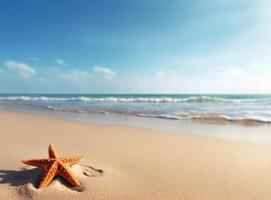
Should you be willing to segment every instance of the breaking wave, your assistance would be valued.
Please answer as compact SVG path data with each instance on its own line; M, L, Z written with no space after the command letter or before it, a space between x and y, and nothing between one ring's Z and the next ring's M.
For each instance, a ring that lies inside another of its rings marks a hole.
M187 120L205 123L229 124L250 125L265 124L269 124L271 123L271 119L270 117L258 116L235 116L235 117L227 115L213 114L209 115L207 114L203 114L197 113L199 114L187 113L186 115L168 114L157 114L147 113L129 112L129 115L132 115L137 117L150 118L154 118L170 120ZM118 110L90 110L74 109L57 107L47 106L46 105L45 109L55 111L57 112L76 113L101 114L106 114L104 115L112 114L116 114L127 115L127 112L121 112Z
M2 95L0 97L0 106L15 109L42 111L46 110L52 112L77 114L84 113L84 117L91 117L92 114L103 114L109 117L116 116L114 114L135 116L145 118L156 118L168 120L193 121L211 123L226 123L249 124L271 124L271 95L147 95L87 95L77 95L73 94L61 95L57 94L39 95L26 95L12 94Z
M3 97L0 97L0 101L30 101L53 102L64 102L68 101L87 102L121 103L271 103L271 97L261 98L226 98L211 96L202 96L180 97L107 97L103 98L99 97L100 98L82 96L78 97L54 97L40 96L36 97L24 96L7 96Z
M228 123L244 125L248 125L265 124L269 124L271 123L271 119L260 117L232 117L224 115L209 115L211 116L205 115L197 115L199 116L194 115L186 116L182 116L166 114L159 115L145 114L137 114L136 116L140 117L157 118L172 120L188 120L200 122L205 123L212 123L223 124Z

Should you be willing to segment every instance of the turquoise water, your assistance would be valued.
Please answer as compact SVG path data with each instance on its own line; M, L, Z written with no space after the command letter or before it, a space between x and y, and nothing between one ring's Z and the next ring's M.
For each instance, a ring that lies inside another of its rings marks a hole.
M145 118L158 118L168 120L176 120L189 121L193 120L210 121L226 121L230 123L249 120L251 122L255 122L264 124L271 123L271 95L228 95L174 94L167 95L161 94L152 95L154 94L132 94L134 95L127 94L123 95L115 94L32 94L0 94L0 106L7 108L30 110L46 111L67 113L84 113L86 117L92 114L108 115L112 114L123 115L130 115Z

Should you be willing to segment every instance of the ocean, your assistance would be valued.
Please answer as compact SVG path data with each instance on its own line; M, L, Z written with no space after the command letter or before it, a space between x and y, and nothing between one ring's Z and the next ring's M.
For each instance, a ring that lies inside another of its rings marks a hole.
M151 128L168 131L172 130L174 131L197 132L195 129L201 134L237 138L244 137L244 135L237 134L235 130L242 128L242 132L246 132L245 137L253 137L252 142L256 138L264 141L271 131L271 95L238 95L184 94L0 94L0 109L21 112L31 112L48 115L56 116L62 118L82 121L101 124L120 125L137 126L135 127ZM208 125L206 132L202 131L202 124ZM261 132L265 132L265 136L260 137ZM249 129L244 127L254 127ZM236 129L231 127L240 127Z
M198 94L194 95L188 95L182 94L178 95L174 94L163 95L157 94L154 95L148 94L141 95L137 94L130 95L104 94L29 94L0 94L0 105L3 107L11 107L19 109L50 110L54 112L65 112L96 114L108 114L133 115L138 117L161 118L167 120L199 120L226 121L234 123L243 120L248 120L260 123L271 123L271 95L202 95Z

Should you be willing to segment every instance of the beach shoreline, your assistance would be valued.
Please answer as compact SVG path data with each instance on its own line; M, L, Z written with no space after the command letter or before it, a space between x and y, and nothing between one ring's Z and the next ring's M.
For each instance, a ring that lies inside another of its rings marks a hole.
M0 153L0 199L112 199L221 199L271 199L270 183L271 175L271 146L267 144L257 144L225 140L186 134L179 134L155 131L141 128L88 124L32 114L0 111L0 134L1 138ZM49 144L55 144L60 154L67 155L85 154L85 160L74 169L85 190L80 192L72 190L59 179L54 180L45 190L35 190L35 185L40 177L39 172L31 173L32 168L27 168L21 163L21 159L47 157L47 148ZM86 177L79 173L83 166L90 166L98 169L102 169L104 173L100 176L94 177Z

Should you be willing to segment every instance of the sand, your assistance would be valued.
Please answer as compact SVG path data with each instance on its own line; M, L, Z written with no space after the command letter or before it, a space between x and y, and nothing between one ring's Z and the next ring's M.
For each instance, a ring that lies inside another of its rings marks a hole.
M182 134L167 133L135 128L91 125L30 114L11 113L1 111L0 116L0 199L37 199L41 200L46 199L123 199L127 200L134 199L153 199L157 200L190 199L196 200L209 199L251 200L260 199L271 199L271 145L243 143ZM42 170L21 164L22 159L47 157L47 148L52 142L61 155L85 155L85 159L78 165L74 165L72 169L82 184L81 188L75 190L60 178L56 178L47 188L40 190L36 189Z

